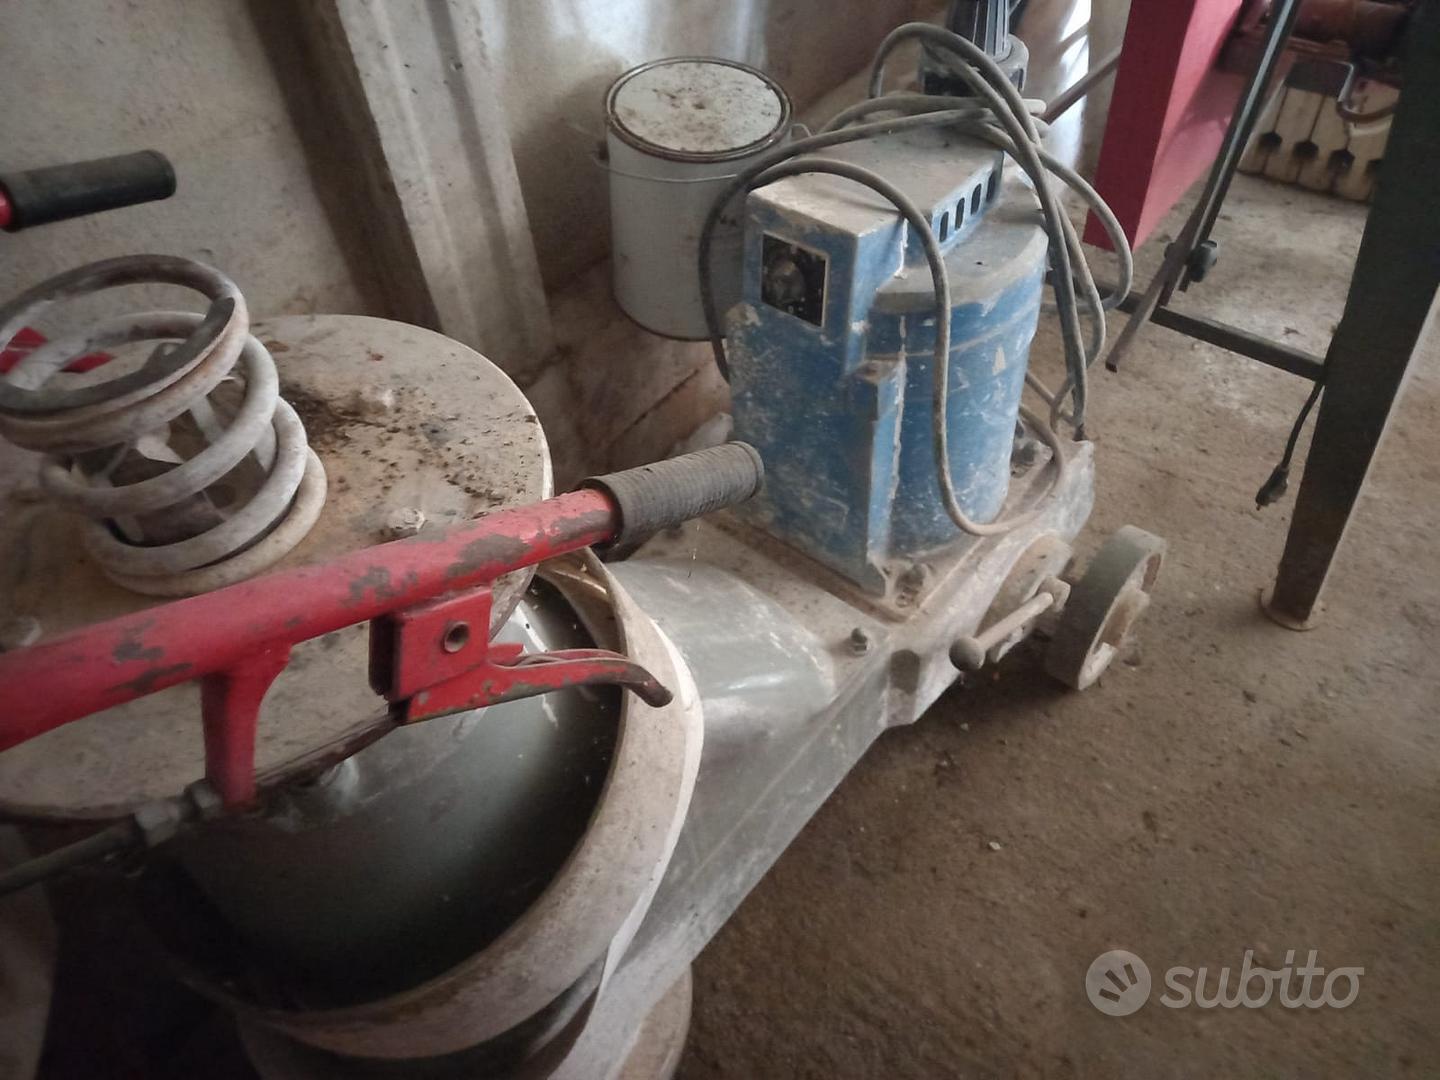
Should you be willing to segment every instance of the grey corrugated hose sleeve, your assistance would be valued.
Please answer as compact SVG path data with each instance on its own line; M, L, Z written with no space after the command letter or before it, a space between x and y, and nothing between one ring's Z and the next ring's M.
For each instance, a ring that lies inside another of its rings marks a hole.
M632 469L585 480L580 486L598 488L611 494L620 510L621 524L618 536L605 550L612 552L628 551L656 533L694 518L747 501L760 490L763 480L763 466L758 451L746 443L733 442Z

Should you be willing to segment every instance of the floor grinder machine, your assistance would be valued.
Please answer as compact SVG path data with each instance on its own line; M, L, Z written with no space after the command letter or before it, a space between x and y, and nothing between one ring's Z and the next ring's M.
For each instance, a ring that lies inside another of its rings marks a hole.
M700 327L732 383L734 441L554 493L544 432L520 390L484 357L432 331L353 315L251 320L239 289L221 273L185 260L145 256L96 264L41 284L0 310L11 366L0 380L0 593L11 629L0 662L0 810L9 820L88 823L90 834L0 874L5 892L77 869L106 874L183 981L232 1012L251 1062L263 1077L668 1076L688 1024L690 963L871 743L888 727L912 723L964 672L995 662L1031 633L1048 638L1048 671L1078 689L1099 678L1146 606L1165 548L1131 526L1110 537L1083 575L1072 572L1072 544L1092 509L1095 459L1083 432L1087 368L1103 344L1104 310L1054 180L1104 209L1086 183L1047 153L1013 48L914 23L891 34L877 59L870 97L812 135L787 130L789 105L746 113L774 84L736 65L695 59L648 65L612 89L611 129L626 146L677 165L656 183L712 187L699 219L672 225L680 240L673 325ZM48 340L26 328L48 304L135 282L198 290L207 309L119 316ZM1066 345L1066 383L1046 388L1027 368L1047 281ZM918 39L933 94L882 93L885 57Z

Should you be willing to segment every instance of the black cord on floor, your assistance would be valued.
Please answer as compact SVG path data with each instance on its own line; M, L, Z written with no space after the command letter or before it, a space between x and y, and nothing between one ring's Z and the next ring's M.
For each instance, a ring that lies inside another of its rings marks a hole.
M1281 499L1288 489L1288 478L1293 456L1302 430L1310 414L1323 392L1323 382L1317 380L1302 407L1290 432L1282 459L1256 494L1256 509L1261 509Z

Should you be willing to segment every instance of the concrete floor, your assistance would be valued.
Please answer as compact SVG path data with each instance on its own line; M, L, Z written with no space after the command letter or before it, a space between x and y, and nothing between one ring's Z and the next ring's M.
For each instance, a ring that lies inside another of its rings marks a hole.
M1275 569L1293 500L1257 513L1252 497L1275 461L1307 387L1292 377L1152 327L1119 375L1102 374L1091 387L1101 485L1089 543L1129 521L1169 538L1170 552L1157 597L1126 660L1084 695L1062 691L1044 677L1036 650L1012 657L976 685L950 692L919 724L884 735L695 965L695 1016L680 1077L1205 1076L1433 1075L1440 1044L1433 1021L1440 995L1439 739L1433 717L1440 698L1440 552L1431 533L1440 520L1440 350L1431 345L1407 391L1330 588L1324 625L1305 635L1277 628L1257 611L1256 594ZM1365 208L1242 176L1221 219L1222 262L1183 304L1321 353L1341 309ZM1270 969L1317 949L1320 967L1363 966L1358 999L1346 1010L1161 1008L1161 973L1172 965L1239 968L1246 949ZM1088 1003L1083 978L1092 958L1110 948L1132 949L1155 971L1155 997L1133 1017L1106 1017ZM1158 259L1163 238L1141 252L1142 283ZM1053 335L1036 344L1042 367L1058 354Z

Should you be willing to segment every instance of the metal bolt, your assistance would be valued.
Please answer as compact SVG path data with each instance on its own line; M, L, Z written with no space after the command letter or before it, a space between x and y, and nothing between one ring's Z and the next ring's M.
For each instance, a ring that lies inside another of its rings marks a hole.
M138 830L142 841L147 848L154 848L172 839L178 834L182 821L181 811L172 800L164 800L143 805L134 812L132 819Z
M421 509L413 507L402 507L394 510L386 517L385 532L393 538L403 538L417 535L426 523L426 515Z
M370 384L357 389L352 396L351 407L362 415L369 417L382 416L392 411L396 404L396 394L392 387Z
M865 654L870 650L872 642L869 634L862 627L855 627L851 632L848 639L848 646L850 651L857 656Z
M1017 439L1013 445L1012 456L1012 466L1022 470L1028 469L1036 464L1040 459L1044 447L1038 440L1028 437Z
M915 563L908 567L896 580L896 589L895 602L902 606L910 606L916 603L929 581L931 573L929 567L922 563Z
M211 821L223 815L225 811L223 802L212 784L208 780L202 779L193 782L185 788L184 794L189 803L195 817L202 821Z

